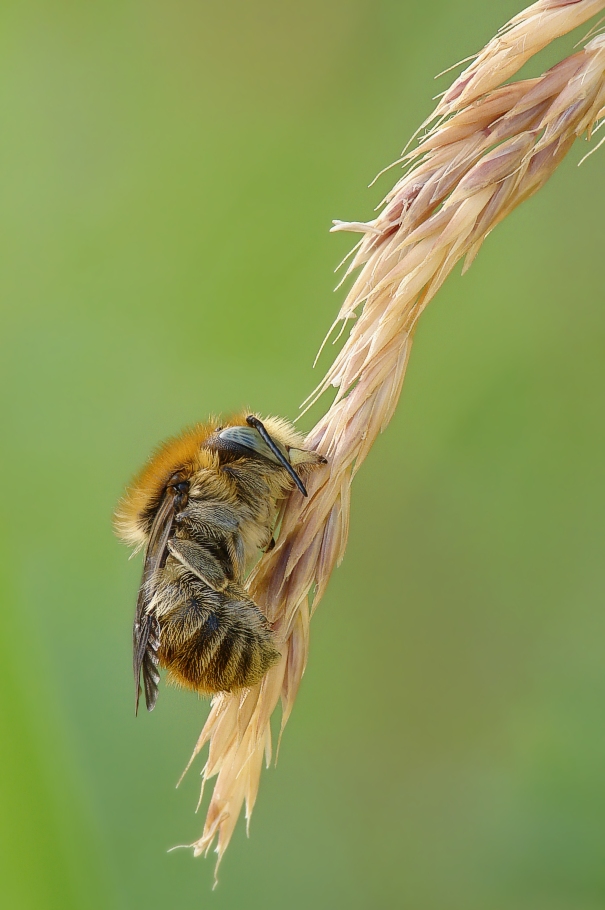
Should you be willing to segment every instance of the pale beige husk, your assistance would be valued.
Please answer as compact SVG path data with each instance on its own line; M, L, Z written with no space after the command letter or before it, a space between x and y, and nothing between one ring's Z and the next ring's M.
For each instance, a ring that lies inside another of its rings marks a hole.
M588 20L605 7L605 0L541 0L510 21L444 94L428 122L435 125L402 160L407 170L387 196L381 213L369 224L335 222L335 230L352 230L363 234L347 273L360 269L336 320L352 326L349 336L312 400L331 386L338 390L330 409L307 436L307 445L327 457L329 465L316 471L309 480L309 499L295 491L286 504L276 548L263 557L250 579L250 593L272 621L283 656L257 687L239 694L216 696L191 760L209 742L209 756L202 773L204 781L217 775L202 835L192 846L196 855L207 852L215 840L219 862L226 849L244 803L248 821L255 803L263 761L271 761L271 717L281 698L281 730L289 718L307 660L310 618L324 593L333 568L342 560L348 536L350 484L377 436L388 425L397 404L418 318L457 262L464 258L466 269L492 228L547 181L578 136L591 133L605 111L605 36L597 36L578 52L540 77L502 86L531 56L554 39Z

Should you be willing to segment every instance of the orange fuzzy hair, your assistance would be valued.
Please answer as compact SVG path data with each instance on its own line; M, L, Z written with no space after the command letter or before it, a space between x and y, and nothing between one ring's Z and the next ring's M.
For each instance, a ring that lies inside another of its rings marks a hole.
M188 477L201 469L218 469L218 455L210 449L205 448L204 444L220 427L233 426L247 426L246 417L254 412L246 410L226 419L212 417L205 423L199 423L166 440L157 447L143 468L133 479L119 503L114 518L114 527L118 537L137 551L146 543L148 518L159 502L169 478L177 471L184 471ZM303 439L286 420L270 416L263 421L271 436L289 448L302 446Z

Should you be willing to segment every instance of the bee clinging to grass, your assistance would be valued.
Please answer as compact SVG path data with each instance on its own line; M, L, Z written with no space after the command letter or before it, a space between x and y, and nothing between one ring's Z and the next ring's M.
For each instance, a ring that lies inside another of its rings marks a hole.
M221 424L217 421L200 424L161 445L127 491L118 508L114 522L120 538L137 549L145 548L144 568L137 601L133 632L133 660L137 711L142 673L147 709L152 710L157 700L159 676L158 665L168 669L170 680L204 694L233 690L255 684L280 657L267 620L243 587L246 573L261 550L271 549L280 501L296 486L303 495L307 495L301 476L315 466L326 462L322 456L302 448L302 438L286 420L242 415Z

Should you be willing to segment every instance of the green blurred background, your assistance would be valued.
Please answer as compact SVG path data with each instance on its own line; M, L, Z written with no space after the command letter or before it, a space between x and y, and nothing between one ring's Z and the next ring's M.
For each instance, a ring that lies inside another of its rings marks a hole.
M368 190L369 179L396 155L448 82L432 75L477 49L521 6L518 2L387 0L150 0L4 2L0 11L0 291L2 302L2 631L0 637L0 905L4 908L264 908L409 908L413 910L588 910L605 907L605 736L604 483L605 325L602 276L605 151L575 168L586 147L579 144L547 187L492 234L467 276L453 275L421 321L398 414L355 481L349 549L313 622L310 662L276 768L264 774L249 841L240 822L212 894L213 862L166 849L199 837L204 818L194 815L201 760L177 792L174 788L204 720L208 705L183 692L163 688L155 714L134 719L130 652L131 624L141 565L111 536L110 515L124 485L157 441L183 425L240 406L292 416L319 377L310 364L340 302L332 272L351 240L327 233L332 218L368 219L393 177ZM534 74L569 51L582 32L557 43L528 68Z

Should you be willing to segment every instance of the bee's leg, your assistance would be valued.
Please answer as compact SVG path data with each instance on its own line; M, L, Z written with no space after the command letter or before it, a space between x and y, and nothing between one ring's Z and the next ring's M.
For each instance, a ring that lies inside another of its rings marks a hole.
M175 516L175 525L185 531L187 537L193 537L199 534L205 537L211 536L213 532L217 530L225 534L237 532L239 528L239 521L237 516L233 514L233 509L212 500L202 502L190 499L186 507Z
M222 561L207 548L193 541L177 538L173 538L168 541L168 548L172 556L215 591L222 591L232 579L232 567L226 551L225 557Z
M226 536L226 545L233 567L233 579L236 581L242 581L244 576L246 559L245 556L245 549L242 537L240 533L234 533Z

